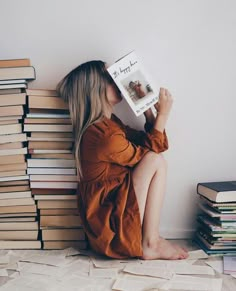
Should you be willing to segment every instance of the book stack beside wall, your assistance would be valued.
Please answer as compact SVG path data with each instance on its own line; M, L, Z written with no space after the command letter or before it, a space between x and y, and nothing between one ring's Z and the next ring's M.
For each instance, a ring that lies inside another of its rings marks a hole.
M28 148L30 156L27 162L27 172L30 178L30 185L39 210L39 216L42 239L44 249L62 249L68 247L77 247L81 249L86 248L85 234L81 226L81 222L78 210L76 188L77 190L77 178L74 154L73 153L73 142L72 127L68 107L61 98L59 98L56 91L52 90L27 90L28 104L28 112L24 121L24 130L28 136Z
M195 240L203 249L203 250L209 254L236 254L236 181L225 181L223 182L215 182L199 183L197 187L197 192L200 196L200 200L199 207L202 212L197 218L199 225L196 234Z
M30 64L30 59L19 59L15 60L1 60L0 63L0 249L30 249L41 248L41 243L38 239L39 228L37 218L36 205L31 193L29 183L29 177L26 172L27 167L26 163L27 145L27 138L25 133L23 133L22 123L26 101L26 95L25 91L28 81L35 79L35 70Z

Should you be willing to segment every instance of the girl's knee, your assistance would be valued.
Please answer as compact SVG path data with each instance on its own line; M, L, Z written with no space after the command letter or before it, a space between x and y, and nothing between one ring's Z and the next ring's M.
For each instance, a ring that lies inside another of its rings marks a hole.
M151 151L146 154L147 157L150 161L150 163L155 164L159 169L159 167L166 168L167 168L167 162L162 153L158 153L152 152Z

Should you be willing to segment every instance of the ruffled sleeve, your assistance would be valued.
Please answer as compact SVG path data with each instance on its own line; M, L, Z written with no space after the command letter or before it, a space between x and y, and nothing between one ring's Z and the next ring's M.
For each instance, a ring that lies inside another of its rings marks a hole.
M166 136L166 132L162 133L155 129L151 129L150 132L145 133L145 132L140 133L137 135L139 139L139 145L129 140L126 136L127 133L124 130L115 128L115 130L110 128L100 143L98 151L99 155L99 159L102 161L112 162L120 165L127 166L131 167L137 164L148 151L153 151L157 153L163 152L168 149L168 141Z

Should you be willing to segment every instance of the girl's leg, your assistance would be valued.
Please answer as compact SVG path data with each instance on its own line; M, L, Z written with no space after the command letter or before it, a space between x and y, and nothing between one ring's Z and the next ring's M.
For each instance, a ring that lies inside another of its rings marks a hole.
M187 252L181 248L168 242L159 235L160 216L163 203L165 189L166 179L167 165L165 160L161 154L157 154L153 152L148 152L134 169L132 177L133 179L133 183L139 207L142 225L143 237L142 246L143 244L143 259L155 259L159 258L166 259L179 259L187 257Z

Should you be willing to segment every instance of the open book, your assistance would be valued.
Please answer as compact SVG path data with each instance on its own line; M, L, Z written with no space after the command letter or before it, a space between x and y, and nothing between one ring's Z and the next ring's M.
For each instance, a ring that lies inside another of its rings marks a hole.
M126 55L117 61L107 69L109 73L113 79L133 111L138 116L148 109L158 101L158 95L157 91L150 82L150 78L143 67L138 57L134 51Z

